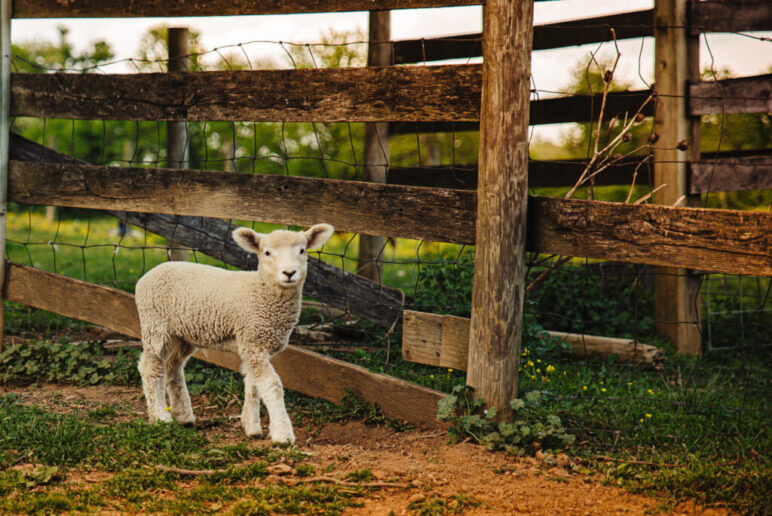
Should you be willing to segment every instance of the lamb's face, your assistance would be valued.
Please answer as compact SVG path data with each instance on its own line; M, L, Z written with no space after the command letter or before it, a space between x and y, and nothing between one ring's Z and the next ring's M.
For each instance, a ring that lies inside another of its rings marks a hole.
M297 232L282 230L278 230L266 235L257 233L247 228L240 228L234 231L233 235L234 239L243 249L259 255L259 263L258 270L263 277L285 288L296 287L304 282L307 270L307 250L320 247L328 240L334 231L333 226L326 224L319 224L303 232Z

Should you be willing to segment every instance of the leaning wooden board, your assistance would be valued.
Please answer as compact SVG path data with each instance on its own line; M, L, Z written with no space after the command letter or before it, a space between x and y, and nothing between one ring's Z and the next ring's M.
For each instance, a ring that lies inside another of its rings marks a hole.
M446 394L390 376L374 373L355 365L328 357L290 345L286 350L273 357L271 361L287 388L312 396L339 403L347 389L369 402L379 403L385 416L403 419L420 427L433 427L442 426L436 421L437 403ZM107 327L117 332L137 338L141 336L138 316L133 296L123 291L74 279L10 262L6 268L5 299ZM199 350L193 357L240 372L240 358L233 353Z
M402 355L405 360L418 363L461 370L467 370L469 336L470 332L470 319L456 316L435 314L404 310ZM635 340L547 331L548 335L560 339L571 346L575 355L584 356L596 353L605 356L617 355L621 361L653 364L662 360L662 350L654 346L636 342Z

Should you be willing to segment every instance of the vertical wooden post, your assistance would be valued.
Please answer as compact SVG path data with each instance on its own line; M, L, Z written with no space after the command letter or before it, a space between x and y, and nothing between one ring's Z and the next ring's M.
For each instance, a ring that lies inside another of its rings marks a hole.
M379 183L386 183L386 176L389 157L389 135L388 122L377 122L365 124L363 181ZM389 66L392 62L392 51L390 41L390 11L370 11L369 20L368 66ZM373 281L381 282L382 266L376 262L381 258L385 243L385 237L361 234L359 240L359 246L357 270L358 274Z
M689 120L687 109L688 79L699 77L699 64L698 45L690 39L687 23L687 0L656 0L654 12L655 58L655 89L658 94L654 122L654 131L659 137L654 149L654 186L666 185L653 196L656 203L666 205L689 205L687 180L687 159L699 155L699 120ZM699 326L700 310L699 279L689 274L688 269L670 268L657 268L654 282L654 310L657 330L670 338L679 352L698 354L701 346ZM678 149L682 142L688 142L688 151Z
M2 300L2 292L4 292L5 270L7 195L7 185L9 150L10 113L10 82L12 49L10 32L11 28L12 0L0 0L0 304ZM0 352L3 348L4 336L3 324L4 320L4 309L0 308Z
M476 247L467 382L486 403L496 409L500 418L511 419L512 413L509 402L516 397L523 314L527 187L530 61L533 32L533 0L489 0L484 7L483 79L480 130Z
M189 159L189 139L186 122L167 122L166 146L167 154L167 167L176 169L187 168ZM187 28L168 28L168 72L176 72L189 71L189 32ZM181 245L170 240L167 244L170 249L169 254L169 261L187 261L189 252L184 249L180 249Z

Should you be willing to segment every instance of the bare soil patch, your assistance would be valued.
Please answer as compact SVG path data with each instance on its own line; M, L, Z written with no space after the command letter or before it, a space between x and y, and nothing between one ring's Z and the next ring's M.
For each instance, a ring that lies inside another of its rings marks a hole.
M449 444L445 435L437 432L396 432L381 426L368 426L358 421L317 425L296 417L295 422L298 447L309 453L318 474L342 478L351 472L369 470L375 481L407 483L407 489L375 489L363 500L364 506L347 510L345 514L413 514L432 503L452 502L459 498L468 501L458 509L465 514L603 515L616 514L732 514L724 509L703 509L690 503L683 503L670 510L663 499L633 494L621 488L604 485L602 476L571 473L565 468L553 468L533 458L516 459L500 453L490 453L471 443ZM23 403L62 413L78 410L93 410L102 405L119 404L116 420L144 417L145 405L139 388L112 386L79 387L55 385L43 385L24 388L0 387L0 393L15 392ZM245 439L237 417L241 407L234 403L223 412L209 403L204 395L194 398L199 430L230 444L242 443ZM104 479L108 472L73 472L70 481L91 482ZM266 480L291 484L298 481L295 471ZM209 420L219 418L219 424L209 425Z

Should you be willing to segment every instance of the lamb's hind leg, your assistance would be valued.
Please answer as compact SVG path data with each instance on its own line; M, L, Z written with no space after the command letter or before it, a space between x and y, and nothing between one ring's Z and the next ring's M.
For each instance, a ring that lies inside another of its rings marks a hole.
M166 343L163 339L155 337L143 338L143 351L139 361L138 367L142 380L143 388L147 403L149 420L153 422L159 420L168 422L172 420L171 415L166 411L165 378L165 360L164 355L167 348Z
M172 417L179 423L185 425L191 425L195 423L195 417L193 413L192 406L184 375L184 368L187 361L196 349L186 342L176 337L173 341L166 363L166 389L168 391Z

